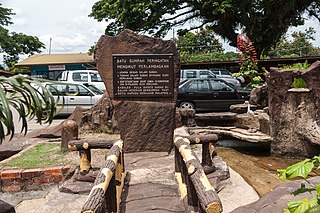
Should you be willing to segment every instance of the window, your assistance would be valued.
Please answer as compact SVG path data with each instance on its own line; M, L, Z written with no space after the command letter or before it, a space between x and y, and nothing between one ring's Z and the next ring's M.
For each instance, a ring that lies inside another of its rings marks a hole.
M234 88L233 88L225 83L226 82L220 81L216 81L212 80L211 82L211 86L213 91L229 91L234 92Z
M68 95L75 95L73 96L78 95L79 91L79 89L77 85L68 85L67 90Z
M84 87L82 86L77 87L79 88L79 93L76 95L81 96L90 96L91 94L91 92Z
M103 82L101 76L100 77L99 73L94 73L90 72L91 80L91 82Z
M196 78L196 71L186 71L186 78Z
M88 80L88 73L86 72L76 72L72 74L72 77L73 81L83 82L87 82Z
M203 91L201 92L209 91L209 84L207 80L194 80L196 81L192 81L188 86L186 90L186 91L191 92L196 92Z
M51 93L53 95L65 95L66 89L66 85L62 84L47 84L46 87Z
M223 75L231 75L231 73L230 72L226 70L222 70L221 73Z
M215 78L215 74L214 74L210 71L200 71L200 78Z

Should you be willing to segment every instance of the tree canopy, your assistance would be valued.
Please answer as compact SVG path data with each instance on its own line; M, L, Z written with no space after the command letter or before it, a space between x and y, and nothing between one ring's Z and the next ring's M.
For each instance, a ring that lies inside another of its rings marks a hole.
M130 1L120 0L100 0L93 5L90 16L100 21L105 20L109 22L107 27L105 33L111 35L116 34L126 28L139 32L148 33L157 36L164 36L173 27L184 27L188 30L198 29L204 26L211 29L223 38L229 41L230 45L236 47L236 39L239 32L247 35L252 41L257 51L258 57L262 53L271 49L281 38L287 31L290 26L296 26L304 24L304 14L319 17L320 0L219 0L206 0L200 1L180 0L176 1L168 0L134 0Z
M292 39L290 40L287 36L283 36L281 40L277 44L269 53L268 56L272 57L281 58L309 56L315 56L320 55L320 48L318 47L314 47L312 43L315 39L315 32L314 28L308 28L303 32L299 31L297 32L293 32L291 35Z
M16 15L12 11L12 9L2 7L2 5L0 2L0 53L4 53L4 61L8 66L12 62L17 62L20 54L33 54L37 52L41 52L41 48L44 48L44 45L37 37L23 34L24 33L10 32L5 28L9 25L14 23L11 20L11 16Z

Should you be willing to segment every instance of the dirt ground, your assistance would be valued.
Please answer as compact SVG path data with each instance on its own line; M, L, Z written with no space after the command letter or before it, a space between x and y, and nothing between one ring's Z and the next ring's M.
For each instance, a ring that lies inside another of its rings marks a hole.
M303 159L284 158L269 156L246 154L235 150L235 149L230 148L219 147L215 149L217 152L227 164L230 167L238 173L256 190L260 197L271 191L276 185L285 183L285 181L279 179L277 175L277 169L283 169L290 165L291 165Z

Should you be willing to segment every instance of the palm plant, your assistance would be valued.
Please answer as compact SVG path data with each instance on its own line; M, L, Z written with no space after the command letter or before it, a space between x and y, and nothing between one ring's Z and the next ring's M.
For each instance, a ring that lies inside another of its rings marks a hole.
M6 136L10 135L10 140L13 138L15 130L13 118L13 110L16 110L19 116L19 120L22 124L21 132L27 133L29 119L35 119L39 123L51 123L56 112L56 102L49 91L42 85L40 81L37 81L33 79L24 77L19 75L7 78L0 75L0 144L2 143Z

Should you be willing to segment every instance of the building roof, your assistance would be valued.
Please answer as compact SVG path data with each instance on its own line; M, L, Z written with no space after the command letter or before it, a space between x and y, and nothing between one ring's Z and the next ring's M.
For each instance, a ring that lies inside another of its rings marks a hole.
M89 63L93 63L95 62L92 55L89 55L85 53L80 53L76 54L36 54L29 57L20 62L17 63L16 66L23 66L42 65L65 64L74 64Z

